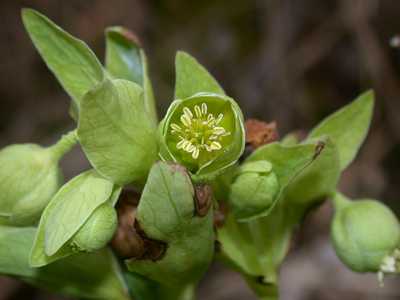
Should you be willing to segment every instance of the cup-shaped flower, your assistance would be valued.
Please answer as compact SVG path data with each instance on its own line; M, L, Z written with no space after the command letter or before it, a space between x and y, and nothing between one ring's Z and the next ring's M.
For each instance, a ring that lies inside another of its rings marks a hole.
M371 200L361 200L353 202L337 199L342 196L336 196L335 202L341 201L341 205L336 205L336 211L331 229L331 236L336 253L343 263L355 272L389 272L390 267L393 274L398 271L396 267L390 266L390 261L395 261L394 255L400 243L400 229L398 220L391 210L383 204L377 201Z
M270 162L264 160L262 161L249 162L242 165L239 169L238 173L235 177L230 189L229 199L232 207L233 212L236 218L241 219L251 218L268 210L274 205L280 190L280 185L277 175L273 172L273 168Z
M24 225L22 226L34 225L39 219L42 211L61 185L62 177L61 171L58 166L58 161L50 150L35 144L18 144L6 147L0 151L0 188L1 192L0 197L0 222L11 225Z
M188 98L176 100L172 103L160 125L160 155L163 160L176 162L183 165L193 174L199 177L207 177L217 174L237 161L244 149L245 141L244 135L243 116L239 107L234 100L226 96L209 93L198 93Z

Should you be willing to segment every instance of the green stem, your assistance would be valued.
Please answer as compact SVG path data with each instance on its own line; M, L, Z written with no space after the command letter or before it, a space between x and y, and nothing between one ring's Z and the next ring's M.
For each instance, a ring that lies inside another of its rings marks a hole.
M55 160L57 161L59 160L76 145L78 141L77 133L76 129L62 136L59 141L55 144L49 147L48 150L51 151L53 155Z

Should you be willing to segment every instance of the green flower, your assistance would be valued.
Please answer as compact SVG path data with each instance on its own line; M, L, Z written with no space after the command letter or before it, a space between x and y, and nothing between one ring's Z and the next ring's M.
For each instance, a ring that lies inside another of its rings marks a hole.
M209 93L199 93L182 100L175 100L171 105L165 117L160 126L161 134L161 144L160 155L163 160L172 161L182 164L189 169L191 173L200 176L208 175L222 170L235 163L243 152L245 140L244 135L243 117L239 107L234 100L226 96Z
M336 211L332 225L331 232L332 241L337 254L343 263L355 272L368 272L395 273L399 271L398 265L399 257L397 248L400 246L400 229L398 220L391 210L380 202L372 200L361 200L353 202L347 200L341 195L335 195L335 201Z
M240 168L238 174L231 185L229 197L235 217L239 219L244 219L258 215L270 209L275 203L280 190L280 185L277 175L273 172L273 168L271 163L267 161L256 161L243 164Z

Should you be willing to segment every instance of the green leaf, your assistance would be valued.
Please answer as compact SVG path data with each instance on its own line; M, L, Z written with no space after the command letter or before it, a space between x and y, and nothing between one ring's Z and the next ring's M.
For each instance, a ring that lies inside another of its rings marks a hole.
M111 252L107 249L102 250L95 253L87 254L80 254L69 257L42 268L31 268L29 265L29 252L33 244L36 232L35 228L27 227L21 228L0 226L0 274L9 275L14 276L36 286L52 291L81 299L114 300L128 300L127 291L121 276L121 272L117 262Z
M78 136L83 149L91 164L100 174L119 185L123 185L135 181L144 182L147 175L158 154L156 136L156 129L144 106L143 89L136 84L126 80L106 80L103 84L86 94L82 102L78 132Z
M173 287L178 290L184 289L190 284L198 281L207 269L212 259L214 246L214 239L212 215L212 208L205 217L195 216L194 193L192 184L186 170L182 166L159 162L152 169L140 200L136 215L138 223L148 238L166 243L166 249L164 255L156 261L149 259L132 259L126 261L129 270L142 275L166 286Z
M323 135L328 135L337 147L339 153L340 165L340 169L343 170L352 162L356 155L368 132L372 117L374 102L374 94L372 90L364 93L351 103L323 120L319 125L315 127L309 135L309 138L319 137Z
M207 92L222 95L226 94L218 83L209 73L204 67L197 62L198 61L185 52L181 51L177 52L175 64L176 70L175 97L175 99L184 99L192 96L200 92Z
M127 29L122 27L111 27L106 30L106 67L110 74L115 78L129 80L136 83L141 86L144 90L145 105L149 115L153 118L155 123L157 122L157 111L152 88L148 73L147 58L145 53L138 43L134 34Z
M48 264L58 259L72 254L74 250L68 242L84 224L97 207L109 200L113 191L113 184L107 180L101 177L92 170L90 170L79 175L64 185L53 198L42 214L31 256L31 265L37 267Z
M49 68L54 74L67 93L73 98L75 109L79 109L80 100L86 92L92 89L103 80L105 75L102 66L94 54L84 42L70 35L43 15L32 9L22 9L22 16L25 27L37 49Z
M325 141L323 150L319 156L315 160L312 165L305 170L297 177L293 181L288 187L285 194L285 201L299 205L304 209L306 209L316 201L320 201L321 200L335 190L341 174L339 158L339 153L335 144L329 138Z

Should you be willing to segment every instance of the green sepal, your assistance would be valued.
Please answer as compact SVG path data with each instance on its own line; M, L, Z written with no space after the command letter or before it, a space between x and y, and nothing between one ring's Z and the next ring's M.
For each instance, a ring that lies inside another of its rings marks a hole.
M95 210L101 205L107 202L113 203L118 196L121 189L99 175L93 170L89 170L79 175L68 182L60 189L50 202L44 211L41 218L30 258L30 264L34 267L38 267L46 265L56 260L73 254L82 250L77 248L73 242L73 238L89 219Z
M239 220L245 220L258 215L264 212L274 205L278 197L280 189L279 180L273 170L272 163L262 160L260 161L249 162L240 166L234 180L230 187L229 199L233 215Z
M44 208L62 184L63 176L58 164L58 157L48 148L44 148L35 144L17 144L8 146L0 151L0 221L4 224L23 226L29 226L37 223Z
M122 277L118 263L110 250L106 249L93 253L87 254L80 254L69 257L42 268L32 268L29 264L29 256L36 233L36 228L28 227L21 228L0 226L0 274L13 276L17 278L44 289L80 299L115 300L129 300L126 287Z
M71 96L74 103L71 107L72 115L76 118L79 114L80 101L85 93L92 89L98 84L103 81L105 74L102 66L95 55L85 43L66 32L46 17L35 10L29 9L22 9L22 17L25 27L35 46L49 68L54 74L67 93Z
M212 208L203 218L195 215L194 190L190 178L185 168L175 164L170 164L163 162L158 162L152 168L147 182L145 186L137 209L136 220L147 237L160 243L165 243L165 253L155 261L150 259L142 258L126 260L126 265L131 272L138 273L167 287L174 288L177 292L185 290L187 286L197 282L207 269L212 259L214 247L214 238L212 214Z
M329 142L323 138L320 140L316 140L301 144L293 145L284 145L277 142L268 144L261 147L255 151L246 159L245 164L258 161L267 161L272 165L272 169L278 180L280 188L279 192L271 203L267 202L265 203L265 207L260 207L255 211L245 217L241 216L239 219L242 221L247 221L256 218L267 216L276 204L299 177L310 169L318 158L325 150L320 148L320 145L324 145Z
M372 117L374 104L374 95L373 91L367 91L361 95L351 103L329 116L313 129L309 135L309 138L316 138L325 135L329 136L337 148L339 154L340 170L343 170L353 161L367 134L369 129Z
M125 79L136 83L142 87L144 91L144 100L147 111L152 118L155 124L157 123L157 114L155 101L152 87L148 72L148 67L146 54L139 44L134 34L124 27L115 26L106 29L106 57L105 64L108 71L113 78Z
M133 182L144 183L152 164L156 161L158 151L157 146L156 129L147 112L144 104L143 89L138 85L130 81L117 79L105 81L95 89L87 93L82 101L78 131L79 140L86 155L93 167L104 177L119 185L123 185Z
M221 95L225 95L225 93L219 84L202 65L199 64L197 60L188 54L182 51L178 51L176 55L175 64L176 72L175 95L175 99L184 99L201 92L213 93Z
M360 199L355 201L351 201L341 194L336 192L333 200L335 204L335 214L331 226L331 237L336 253L343 263L352 270L356 272L376 272L383 271L385 258L391 256L400 246L400 223L394 214L389 208L379 201L368 199ZM400 271L399 269L394 269L389 272L395 273ZM385 272L390 270L384 270ZM396 268L396 266L391 267Z

